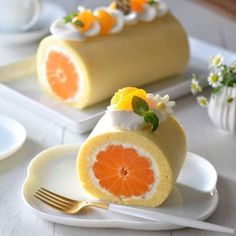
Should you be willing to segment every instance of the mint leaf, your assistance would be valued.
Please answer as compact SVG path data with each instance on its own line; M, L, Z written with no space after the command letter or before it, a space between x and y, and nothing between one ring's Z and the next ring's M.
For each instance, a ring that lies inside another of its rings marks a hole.
M149 106L147 102L143 99L137 96L134 96L132 99L132 105L133 111L137 114L141 116L144 116L145 115L145 111L146 113L149 109Z
M77 19L74 23L73 21L73 24L80 27L84 27L84 23L82 21L78 20Z
M152 126L152 130L151 131L153 132L158 128L159 124L159 120L156 114L152 111L147 111L144 117L144 119L145 123L150 124Z
M157 3L157 1L155 0L149 0L148 3L149 5L153 5Z
M64 19L64 23L66 24L71 22L74 17L77 16L78 13L76 12L71 12L71 13L63 18Z

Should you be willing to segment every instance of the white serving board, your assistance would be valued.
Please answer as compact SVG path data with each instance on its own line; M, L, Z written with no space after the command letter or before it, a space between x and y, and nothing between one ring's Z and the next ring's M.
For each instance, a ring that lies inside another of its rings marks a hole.
M65 127L74 132L79 133L84 133L90 131L95 125L104 112L109 102L109 100L95 105L83 110L79 110L66 106L42 93L41 89L40 89L36 78L28 78L7 82L4 84L0 84L0 95L10 100L15 102L33 112L43 117L56 123L61 126ZM226 63L236 60L236 54L219 47L211 45L190 36L189 38L191 53L191 57L189 66L186 72L182 75L173 77L144 86L145 89L149 92L162 94L169 94L173 100L190 92L190 80L192 73L200 74L206 77L208 66L208 61L210 57L220 52L226 59ZM207 84L203 81L204 84Z

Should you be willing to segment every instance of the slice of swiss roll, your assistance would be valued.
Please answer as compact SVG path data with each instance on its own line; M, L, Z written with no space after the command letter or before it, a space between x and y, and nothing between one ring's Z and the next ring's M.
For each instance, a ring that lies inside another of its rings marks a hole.
M68 16L64 22L62 19L54 22L51 28L52 35L43 39L39 47L37 55L37 67L39 83L45 92L61 101L77 108L83 108L99 102L110 97L120 88L131 85L136 86L140 86L146 84L171 76L183 73L188 64L189 54L188 40L185 32L182 26L178 21L164 6L154 2L150 5L148 1L132 0L129 13L125 13L120 9L114 7L114 3L111 7L102 7L93 11L85 8L79 7L78 12Z
M147 94L144 90L131 87L127 87L118 91L113 97L109 107L79 151L77 159L77 172L85 190L95 197L103 201L113 202L121 204L139 205L155 207L164 202L172 190L186 157L186 137L183 128L171 113L175 102L170 100L168 95L162 97L158 95Z

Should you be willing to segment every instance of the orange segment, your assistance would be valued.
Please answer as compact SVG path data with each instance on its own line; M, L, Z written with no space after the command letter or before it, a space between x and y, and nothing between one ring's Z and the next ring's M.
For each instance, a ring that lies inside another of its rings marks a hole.
M109 33L114 25L116 24L116 19L110 14L104 10L99 10L97 13L97 19L101 27L101 35L102 35L106 36L105 35L109 34Z
M78 90L78 77L74 64L72 64L70 60L67 56L60 52L55 51L51 51L50 53L49 51L48 57L46 63L46 77L51 88L54 93L59 97L63 99L67 99L73 97Z
M83 24L82 28L81 26L73 25L82 32L88 31L87 30L91 27L95 20L95 16L93 14L90 10L87 10L80 12L78 15L73 18L73 22L76 22L78 20L82 22Z
M109 145L104 152L103 150L97 155L95 163L93 165L93 171L95 176L98 180L101 187L105 189L114 195L119 197L123 196L127 197L136 196L140 196L144 194L149 191L150 187L154 182L154 173L151 168L151 164L150 160L138 154L136 150L132 148L125 148L120 145Z
M123 110L132 111L132 100L134 96L137 96L143 99L148 103L150 103L150 102L147 97L147 93L142 89L140 89L133 87L128 87L121 89L116 92L111 101L111 105L115 105L115 108L118 110Z
M147 3L149 1L147 0L131 0L130 5L132 10L137 12L140 13L143 11L143 5Z

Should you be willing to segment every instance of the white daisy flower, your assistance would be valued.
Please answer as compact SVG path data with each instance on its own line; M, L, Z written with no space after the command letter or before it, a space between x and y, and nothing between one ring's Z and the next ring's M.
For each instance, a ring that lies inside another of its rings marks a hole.
M199 84L199 82L196 78L194 74L191 82L191 91L193 94L194 95L200 92L202 92L202 88Z
M215 73L217 72L211 72L209 76L208 77L208 81L209 85L210 85L214 88L218 87L221 83L221 82L223 79L221 72Z
M210 59L210 66L216 68L220 67L222 64L224 60L223 56L220 54L218 54L216 55L211 58Z
M169 95L164 95L166 96L162 97L159 95L153 96L155 95L151 96L149 94L149 98L153 101L153 103L152 107L155 109L157 109L166 114L172 114L173 112L173 108L175 105L176 104L175 101L170 101L170 99Z
M202 96L198 96L197 99L198 104L203 107L207 107L208 105L208 101L206 97Z

